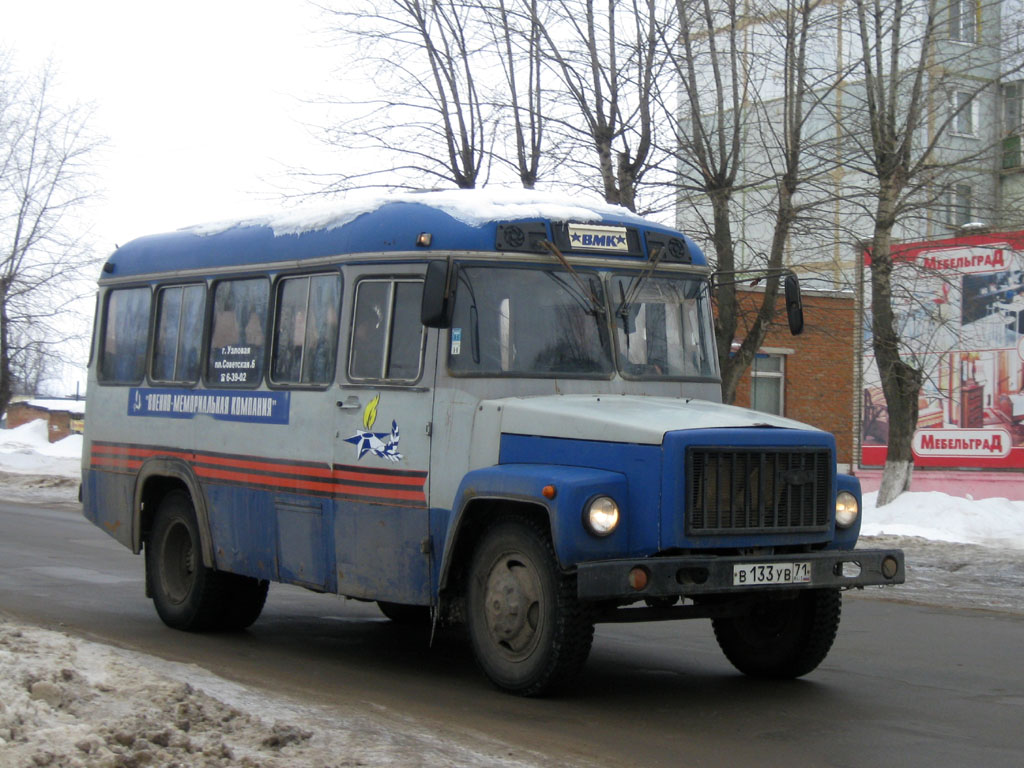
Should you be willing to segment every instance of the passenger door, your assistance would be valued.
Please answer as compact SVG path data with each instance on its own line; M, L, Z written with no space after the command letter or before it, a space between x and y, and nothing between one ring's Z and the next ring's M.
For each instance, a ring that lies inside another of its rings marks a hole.
M427 343L436 346L436 331L426 332L419 319L425 265L366 265L344 268L348 325L343 340L338 394L333 474L336 485L334 536L338 593L346 595L409 604L430 603L428 499L431 412L436 349L426 353Z

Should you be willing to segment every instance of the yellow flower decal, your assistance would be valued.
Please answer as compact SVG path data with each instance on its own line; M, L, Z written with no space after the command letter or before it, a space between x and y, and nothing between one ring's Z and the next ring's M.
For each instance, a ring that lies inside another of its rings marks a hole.
M379 393L369 402L364 411L363 423L366 430L371 430L376 420L377 414L377 409L380 398Z

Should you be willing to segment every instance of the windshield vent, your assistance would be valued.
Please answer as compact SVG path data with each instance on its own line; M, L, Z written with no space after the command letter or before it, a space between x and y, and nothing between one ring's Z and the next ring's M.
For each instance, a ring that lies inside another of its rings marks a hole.
M517 222L498 225L497 229L495 250L500 251L539 252L547 252L542 243L548 239L547 228L543 222Z
M692 264L692 255L686 243L683 239L649 231L645 231L645 236L649 253L649 258L661 260L668 262Z
M691 535L712 535L826 531L829 520L831 458L828 450L707 449L691 447L687 452L687 533Z

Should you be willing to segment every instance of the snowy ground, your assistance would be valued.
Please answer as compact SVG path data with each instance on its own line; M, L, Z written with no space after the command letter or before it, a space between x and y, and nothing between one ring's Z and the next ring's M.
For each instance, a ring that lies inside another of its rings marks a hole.
M354 713L344 716L231 683L193 665L177 664L23 624L0 616L0 766L47 766L101 768L134 768L138 766L245 766L249 768L363 766L540 766L543 757L471 734L458 743L442 740L416 723L390 712ZM861 596L1024 612L1024 501L958 499L937 493L912 493L881 509L874 507L875 493L865 496L863 546L901 546L907 553L908 583L895 589L864 591ZM77 493L81 439L75 436L50 446L42 421L0 432L0 492L5 498L40 502L75 500Z
M81 436L74 435L53 444L49 444L46 422L37 420L13 429L0 429L0 491L6 499L72 500L77 498L77 488L80 477Z
M148 766L280 768L363 766L493 766L516 768L542 766L541 757L478 735L467 734L458 742L444 739L409 719L388 711L343 713L307 705L229 682L193 665L179 664L0 619L0 766L32 766L122 768Z

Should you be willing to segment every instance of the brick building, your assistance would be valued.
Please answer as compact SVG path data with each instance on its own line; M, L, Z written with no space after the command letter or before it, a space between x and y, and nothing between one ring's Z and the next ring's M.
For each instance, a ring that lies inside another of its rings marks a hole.
M56 442L72 434L82 434L86 401L82 400L37 399L10 403L6 416L7 428L14 428L38 419L47 421L49 442Z
M837 460L841 467L851 467L854 456L855 299L853 293L804 290L805 330L800 336L791 336L782 313L777 316L777 323L769 332L753 365L744 375L737 388L735 404L780 414L834 433L837 444ZM740 306L752 313L761 300L761 290L739 292Z

